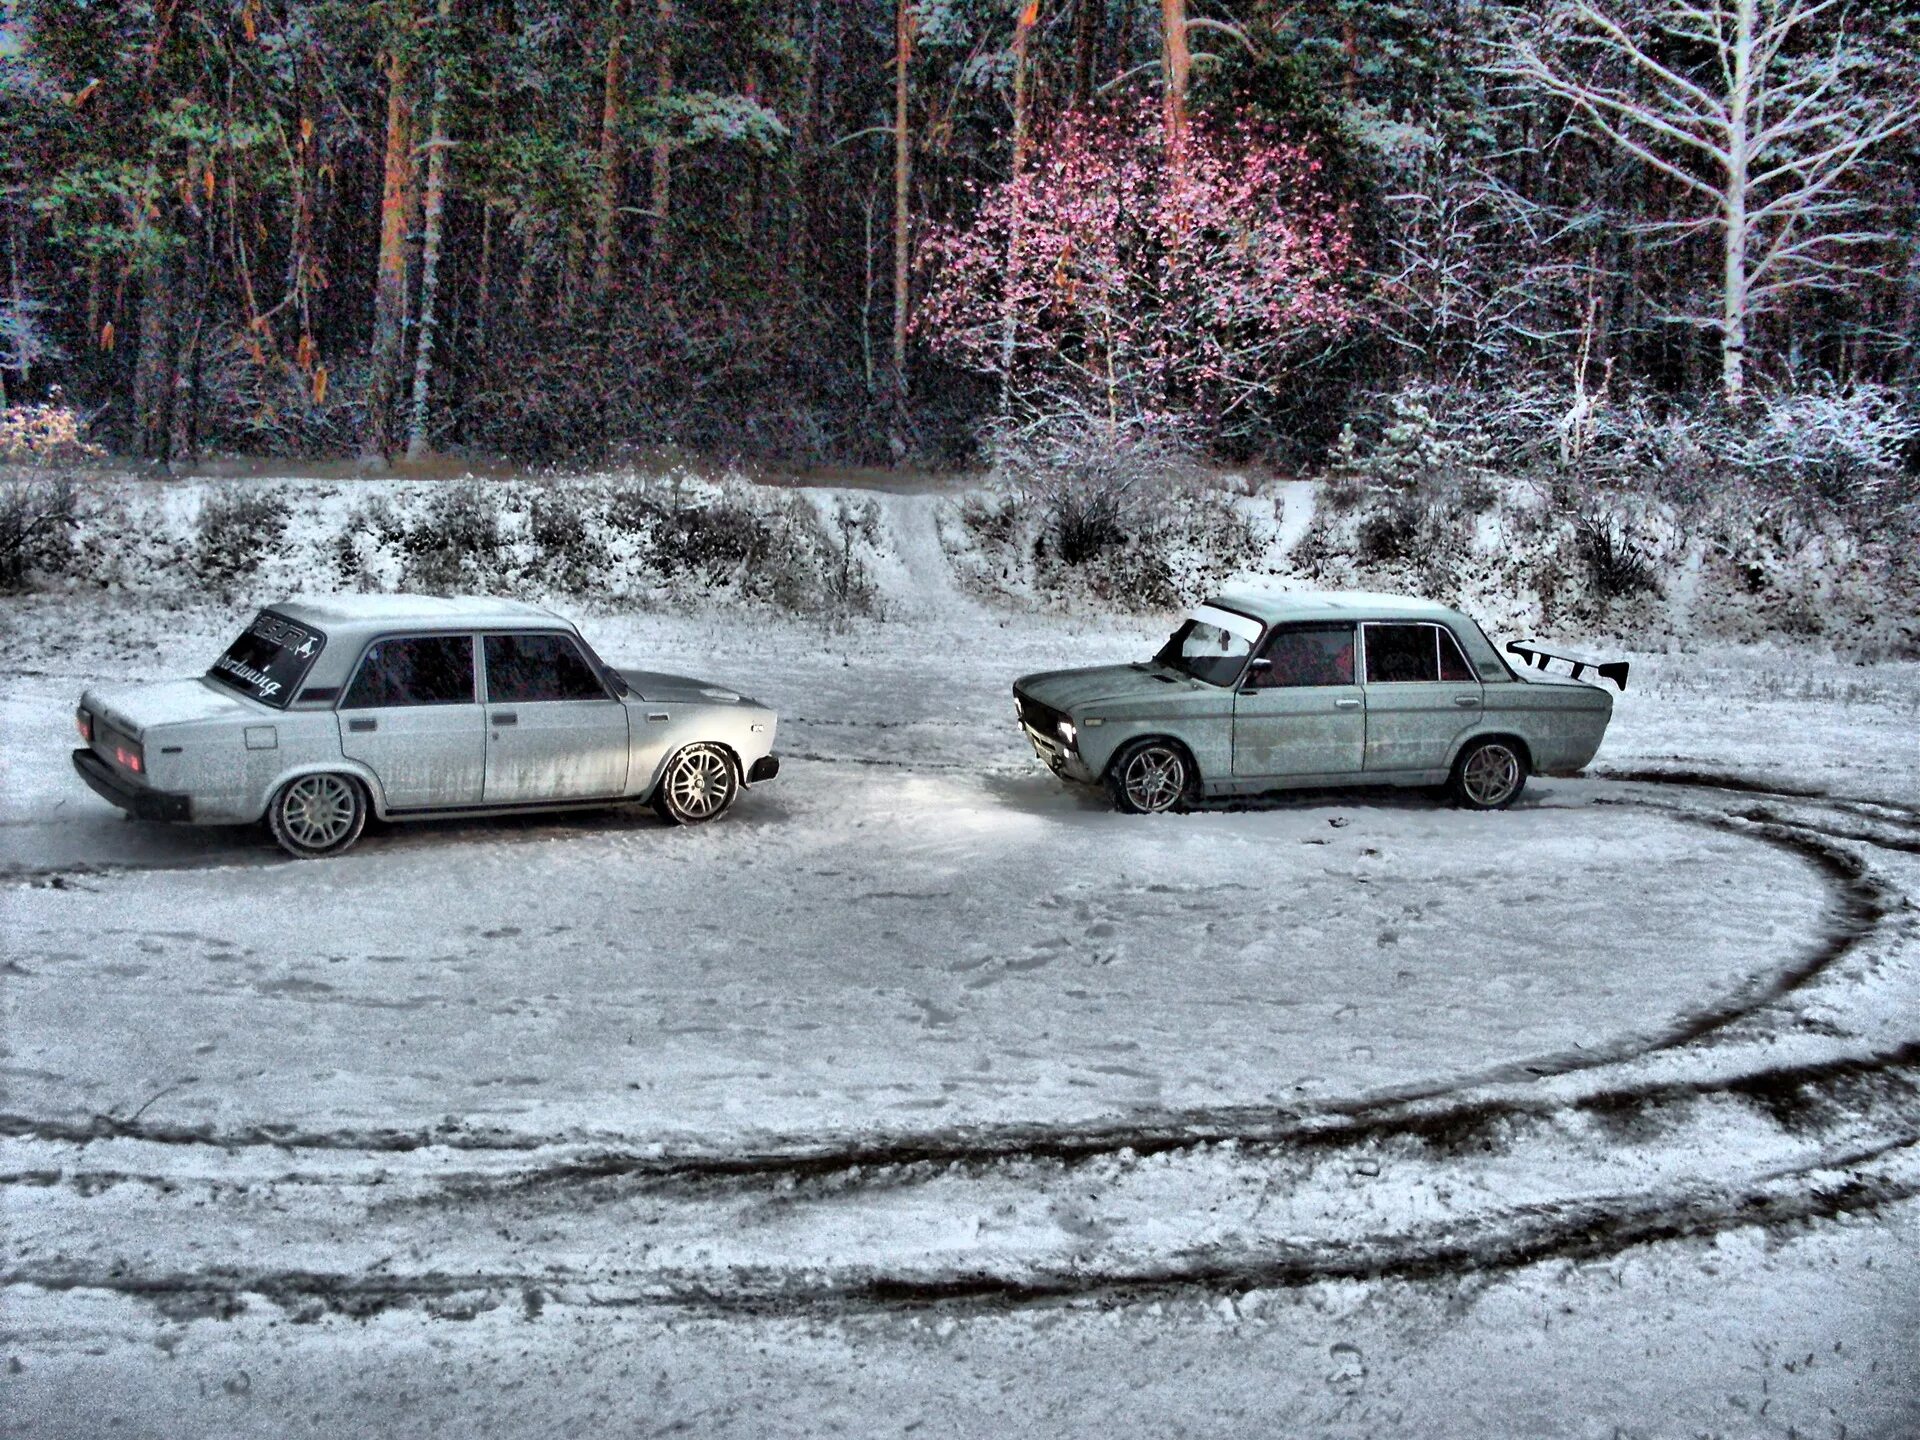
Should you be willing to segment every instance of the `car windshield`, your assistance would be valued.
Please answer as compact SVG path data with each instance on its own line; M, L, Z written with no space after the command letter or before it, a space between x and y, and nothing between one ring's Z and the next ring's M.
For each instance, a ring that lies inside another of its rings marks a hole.
M285 708L326 643L324 634L263 610L207 672L207 678L250 698L278 708Z
M1154 658L1156 663L1214 686L1230 686L1239 676L1251 651L1250 640L1204 620L1190 618L1177 629Z

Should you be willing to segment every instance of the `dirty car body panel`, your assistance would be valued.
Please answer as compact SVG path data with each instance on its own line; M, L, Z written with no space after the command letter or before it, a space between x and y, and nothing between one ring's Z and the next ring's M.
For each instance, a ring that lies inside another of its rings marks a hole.
M391 820L647 801L675 753L693 744L720 747L743 787L774 776L776 716L768 707L714 684L640 671L618 671L602 662L571 623L545 609L509 600L399 595L292 600L267 607L204 676L155 684L88 688L77 715L85 745L73 754L76 771L96 792L137 817L214 824L259 822L282 787L305 774L349 775L364 786L374 814Z
M1210 796L1325 785L1436 785L1450 780L1463 754L1479 740L1513 745L1529 774L1571 774L1585 768L1598 750L1611 715L1613 696L1594 683L1510 668L1476 622L1454 609L1411 597L1338 592L1290 594L1227 593L1197 608L1152 662L1044 672L1021 677L1013 686L1018 722L1037 756L1062 780L1098 785L1133 740L1166 740L1192 758L1194 794Z

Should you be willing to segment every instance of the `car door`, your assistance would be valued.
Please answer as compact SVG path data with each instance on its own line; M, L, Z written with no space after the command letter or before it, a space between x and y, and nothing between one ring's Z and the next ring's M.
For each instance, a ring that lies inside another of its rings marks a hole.
M1289 625L1278 627L1250 666L1234 704L1233 773L1236 778L1344 775L1361 770L1366 729L1363 691L1355 677L1355 627L1351 622Z
M629 763L628 707L613 696L570 634L551 632L504 632L483 636L486 689L485 799L488 805L618 797L626 791Z
M1447 628L1431 622L1366 622L1362 627L1366 728L1365 765L1366 771L1436 771L1445 769L1455 740L1478 720L1484 702L1481 685Z
M417 809L480 803L484 784L485 735L475 682L475 639L471 633L383 637L368 645L336 708L342 755L365 764L378 777L388 809Z

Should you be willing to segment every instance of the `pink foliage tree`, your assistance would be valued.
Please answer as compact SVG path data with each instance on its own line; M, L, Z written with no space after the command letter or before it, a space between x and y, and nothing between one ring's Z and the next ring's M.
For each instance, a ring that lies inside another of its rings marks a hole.
M1023 171L982 191L972 216L932 227L921 252L928 286L916 325L935 350L1000 381L1010 409L1048 420L1081 419L1111 436L1197 424L1217 437L1244 429L1283 376L1356 318L1348 282L1357 264L1348 216L1317 187L1318 165L1305 152L1237 125L1195 121L1170 155L1157 113L1141 109L1066 115L1041 140Z

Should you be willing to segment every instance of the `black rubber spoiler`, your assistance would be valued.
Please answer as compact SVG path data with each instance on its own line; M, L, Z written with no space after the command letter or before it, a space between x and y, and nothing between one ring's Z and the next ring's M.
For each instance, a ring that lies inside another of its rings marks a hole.
M1571 665L1572 679L1582 679L1586 671L1591 670L1601 677L1612 681L1622 693L1625 689L1629 672L1629 661L1601 662L1552 652L1530 643L1509 641L1504 648L1535 668L1544 671L1550 661L1560 661Z

